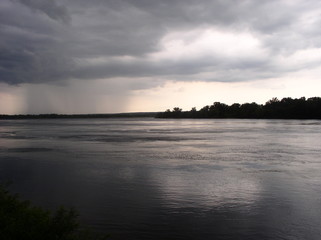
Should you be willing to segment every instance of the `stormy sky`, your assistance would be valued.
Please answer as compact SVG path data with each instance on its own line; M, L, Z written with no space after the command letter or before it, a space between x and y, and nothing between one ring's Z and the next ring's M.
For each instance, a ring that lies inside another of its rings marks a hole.
M229 104L236 102L252 102L263 103L273 97L311 97L320 95L321 85L319 78L321 71L321 2L317 0L273 0L267 1L245 0L67 0L1 0L0 5L0 113L96 113L115 112L160 111L179 106L186 110L194 106L198 108L219 101Z

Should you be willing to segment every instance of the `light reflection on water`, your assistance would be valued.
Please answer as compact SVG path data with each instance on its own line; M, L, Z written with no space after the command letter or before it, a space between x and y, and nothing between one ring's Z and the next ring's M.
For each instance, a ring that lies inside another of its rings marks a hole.
M321 176L319 172L321 168L321 128L320 121L276 120L173 120L151 119L85 119L83 120L25 120L0 122L0 180L13 180L12 190L20 193L23 197L43 206L53 208L61 204L75 207L80 211L82 221L93 226L96 230L111 233L114 239L321 239Z

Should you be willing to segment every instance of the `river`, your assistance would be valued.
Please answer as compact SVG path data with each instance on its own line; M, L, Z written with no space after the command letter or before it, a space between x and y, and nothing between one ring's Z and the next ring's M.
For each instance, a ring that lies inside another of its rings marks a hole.
M296 239L321 239L321 120L257 120L235 119L155 119L149 118L131 119L115 118L113 119L72 119L4 120L0 121L0 181L11 181L10 190L36 204L53 210L60 205L73 207L78 210L81 222L90 226L97 231L111 234L111 239L141 240L148 239L283 239L289 240Z

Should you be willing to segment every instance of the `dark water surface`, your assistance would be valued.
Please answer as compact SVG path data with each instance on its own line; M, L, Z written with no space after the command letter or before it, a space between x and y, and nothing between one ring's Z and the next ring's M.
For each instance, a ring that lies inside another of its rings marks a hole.
M16 120L0 121L0 181L9 180L13 182L11 189L26 199L30 199L36 204L53 209L62 204L75 207L80 213L81 221L92 226L95 230L111 233L113 239L203 239L310 239L321 240L321 122L312 120L175 120L153 119L57 119L55 120Z

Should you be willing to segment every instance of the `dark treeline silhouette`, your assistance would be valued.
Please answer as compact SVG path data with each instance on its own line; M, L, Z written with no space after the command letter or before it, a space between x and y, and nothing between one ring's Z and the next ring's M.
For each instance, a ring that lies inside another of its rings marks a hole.
M218 102L214 102L214 104L205 106L197 111L195 107L188 111L184 111L180 108L176 107L171 111L169 109L162 113L160 113L155 117L162 118L237 118L270 119L321 119L321 97L314 97L306 99L305 96L297 99L287 98L280 100L273 98L264 104L248 103L241 104L237 103L230 105Z

